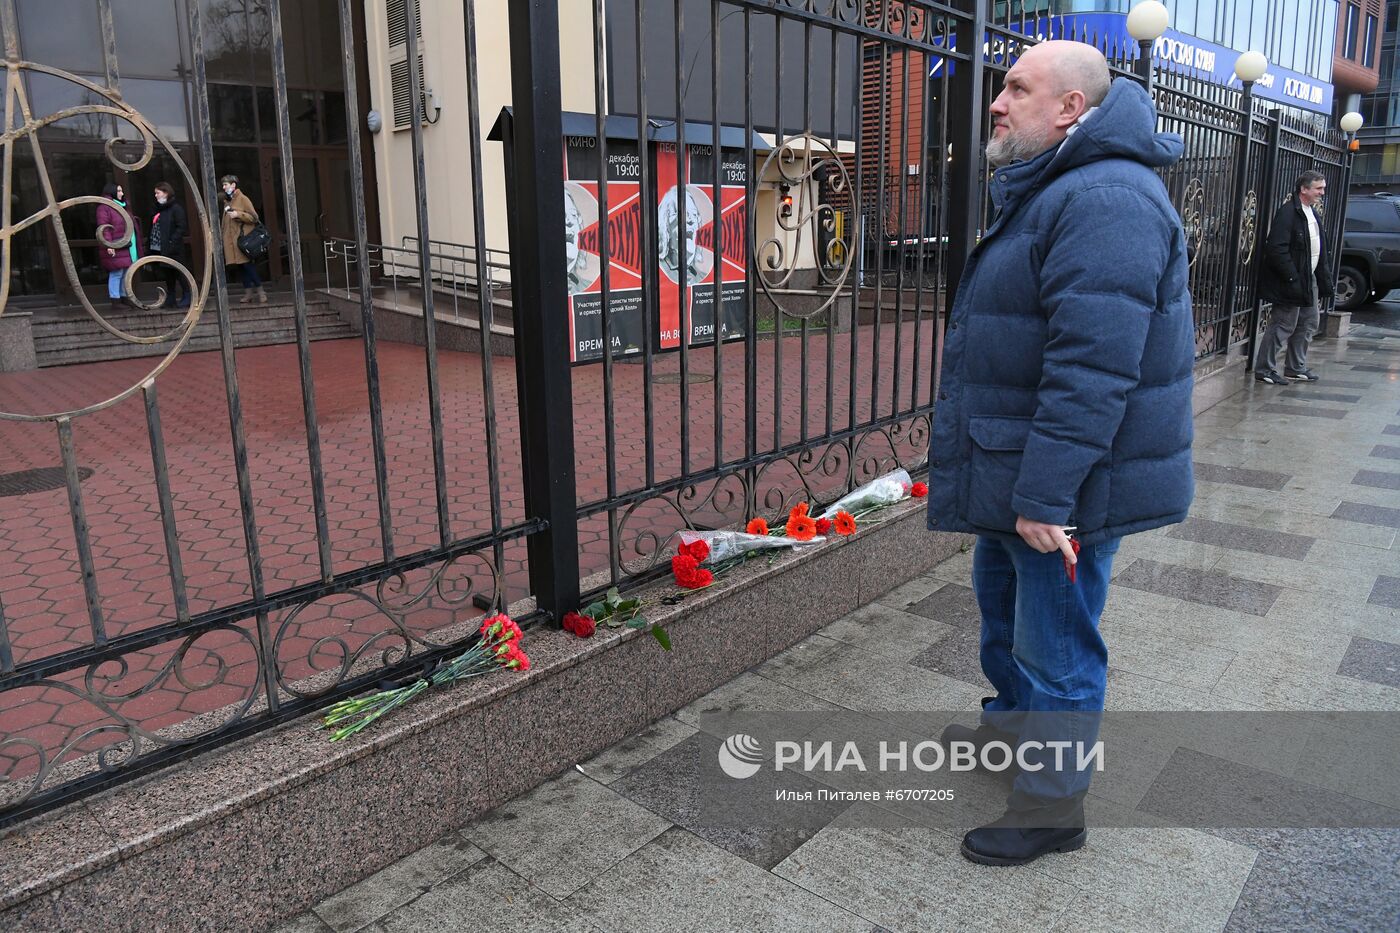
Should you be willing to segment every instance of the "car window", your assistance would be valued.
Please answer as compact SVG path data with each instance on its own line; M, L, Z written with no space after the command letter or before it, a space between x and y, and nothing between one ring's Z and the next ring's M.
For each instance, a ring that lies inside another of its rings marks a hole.
M1356 232L1400 230L1400 215L1395 204L1388 201L1369 200L1349 202L1346 230Z

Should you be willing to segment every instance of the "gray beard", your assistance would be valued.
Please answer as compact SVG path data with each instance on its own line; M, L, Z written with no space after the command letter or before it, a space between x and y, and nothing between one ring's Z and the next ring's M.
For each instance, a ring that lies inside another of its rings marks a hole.
M986 148L986 154L989 164L994 168L999 168L1016 161L1025 161L1033 158L1048 148L1043 141L1013 134L1007 134L1001 137L990 140Z

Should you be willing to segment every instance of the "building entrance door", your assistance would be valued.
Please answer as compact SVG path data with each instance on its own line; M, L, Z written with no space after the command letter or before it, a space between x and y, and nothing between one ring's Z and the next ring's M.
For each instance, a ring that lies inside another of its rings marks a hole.
M308 287L323 287L326 281L325 243L333 238L348 239L354 236L350 214L349 161L342 150L297 148L293 149L293 158L299 242L303 273ZM263 219L273 236L274 248L270 256L271 274L279 279L291 273L291 254L286 221L286 194L283 183L280 153L275 149L262 149L261 161L262 189L275 194Z

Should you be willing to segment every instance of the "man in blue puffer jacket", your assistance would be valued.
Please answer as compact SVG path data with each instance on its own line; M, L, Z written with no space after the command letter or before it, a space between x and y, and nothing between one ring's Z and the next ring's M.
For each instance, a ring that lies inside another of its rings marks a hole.
M979 729L949 726L946 741L1006 741L1023 752L1004 818L967 834L962 853L986 864L1020 864L1047 852L1077 849L1085 839L1082 804L1089 773L1053 769L1053 755L1037 755L1036 741L1095 741L1104 699L1108 653L1097 630L1120 537L1183 520L1193 497L1192 406L1194 340L1185 243L1180 221L1154 169L1177 162L1184 148L1179 136L1156 132L1156 114L1148 93L1125 78L1112 83L1103 55L1087 44L1060 41L1037 44L1018 59L992 107L994 135L987 148L997 217L968 259L949 319L930 453L929 528L977 534L972 579L982 615L981 664L997 695L986 699Z

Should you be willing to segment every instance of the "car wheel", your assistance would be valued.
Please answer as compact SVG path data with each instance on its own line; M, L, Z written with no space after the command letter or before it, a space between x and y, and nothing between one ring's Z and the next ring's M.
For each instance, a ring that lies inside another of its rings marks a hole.
M1351 266L1341 266L1336 287L1335 306L1338 310L1349 311L1363 304L1369 297L1371 290L1366 274L1361 270Z
M1391 293L1392 289L1388 287L1373 290L1369 298L1369 302L1379 302L1383 300Z

